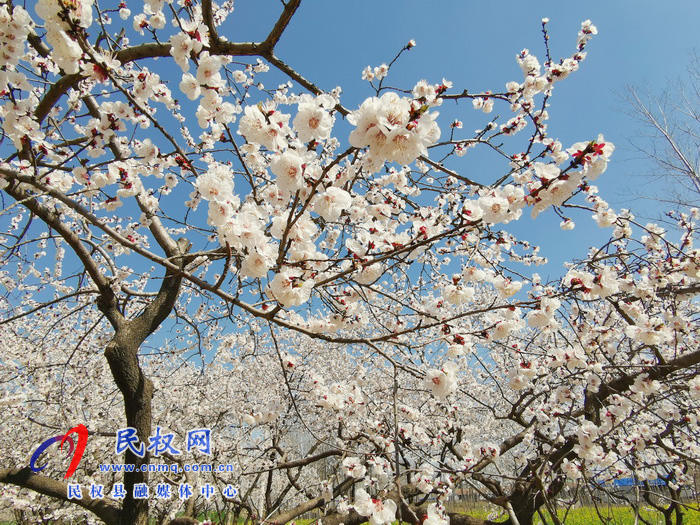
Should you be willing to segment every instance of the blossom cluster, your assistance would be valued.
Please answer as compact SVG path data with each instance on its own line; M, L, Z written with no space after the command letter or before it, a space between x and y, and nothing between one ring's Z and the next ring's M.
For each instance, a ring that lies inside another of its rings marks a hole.
M356 112L349 116L349 120L355 127L349 139L351 145L358 148L369 147L369 155L366 168L375 171L386 161L408 164L416 160L419 156L427 154L427 147L435 143L440 138L440 130L435 120L439 113L427 111L429 106L417 100L399 96L393 92L388 92L378 98L374 97L365 101Z

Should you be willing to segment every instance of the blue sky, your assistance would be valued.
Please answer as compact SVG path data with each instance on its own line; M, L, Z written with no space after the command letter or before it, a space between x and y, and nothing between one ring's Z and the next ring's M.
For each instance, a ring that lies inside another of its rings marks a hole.
M581 21L590 19L600 31L588 46L588 57L576 74L557 85L550 109L550 135L559 138L566 147L575 142L595 138L600 132L617 147L610 167L595 183L615 210L630 206L638 216L657 216L660 208L653 202L630 199L629 188L650 194L659 190L633 174L646 172L648 164L636 160L627 140L639 134L639 126L625 111L622 95L629 85L658 92L685 72L690 51L697 46L697 23L700 19L700 2L689 0L662 2L621 0L604 2L522 1L481 2L461 1L340 1L304 0L277 48L278 56L326 91L342 85L344 105L352 110L373 92L361 78L362 68L388 62L409 39L416 39L417 46L403 56L390 73L388 84L409 89L421 78L436 83L444 77L453 82L456 90L502 90L507 81L523 79L514 57L524 47L543 60L542 17L549 18L550 45L553 59L572 55ZM584 256L586 247L602 242L609 237L611 229L599 230L590 218L574 217L578 227L572 232L559 232L559 218L549 211L534 223L528 222L507 229L543 246L542 254L553 260L544 274L558 274L561 262L571 256ZM265 37L281 7L278 0L236 0L233 16L222 31L231 41L260 40ZM486 121L466 103L462 110L466 130L477 129ZM465 161L463 171L503 171L503 162L493 166L479 159L476 166Z

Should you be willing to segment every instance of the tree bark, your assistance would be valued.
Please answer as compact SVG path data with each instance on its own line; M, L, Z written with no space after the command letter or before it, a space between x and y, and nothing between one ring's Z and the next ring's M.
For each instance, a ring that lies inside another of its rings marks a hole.
M83 492L82 499L67 499L67 484L33 472L29 467L10 469L0 469L0 483L8 483L33 490L44 495L75 504L93 513L108 525L118 525L121 513L119 508L103 499L93 499Z
M116 333L105 349L105 355L115 382L123 396L125 413L127 426L135 429L140 442L147 446L151 435L153 384L145 375L140 367L138 356L140 346L160 325L172 311L180 291L182 280L181 275L168 269L158 294L137 318L126 320L117 310L114 301L98 302L98 306L110 321ZM148 483L148 472L142 472L141 468L150 463L150 455L147 450L142 458L127 448L123 463L135 465L134 471L124 473L125 496L119 525L148 525L149 498L139 499L134 498L134 486L140 483ZM189 248L189 242L180 238L169 255L175 258L176 263L182 268L186 261L185 256Z
M132 348L117 342L120 337L116 336L108 345L105 354L116 383L120 390L124 399L125 412L127 426L135 428L140 442L147 445L151 433L153 384L143 373L138 362L138 347ZM142 459L127 448L124 458L124 463L135 465L134 471L124 473L124 483L126 494L123 505L121 524L147 525L148 515L148 499L134 499L134 488L137 483L148 483L148 472L141 472L141 466L149 464L150 454L146 451Z

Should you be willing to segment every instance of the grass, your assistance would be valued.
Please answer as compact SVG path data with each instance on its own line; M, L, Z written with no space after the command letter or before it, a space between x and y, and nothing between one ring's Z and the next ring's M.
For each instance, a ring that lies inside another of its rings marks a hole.
M583 525L599 523L604 523L610 525L633 525L635 520L634 512L630 507L616 506L598 506L600 516L596 511L595 507L591 506L571 508L567 516L563 509L557 512L561 521L567 525ZM655 525L664 525L664 518L661 513L650 507L642 507L640 517ZM700 525L700 510L696 507L691 509L685 509L683 517L683 525ZM551 517L543 511L547 525L552 525ZM539 516L535 520L535 524L543 524Z
M584 506L571 508L567 515L563 508L557 514L564 525L593 525L597 524L616 525L634 525L634 513L631 508L622 506L607 506L599 506L600 515L607 521L601 520L594 506ZM498 521L505 520L505 514L499 514L500 508L486 504L474 504L468 508L457 509L453 510L473 517L483 519L490 518ZM683 525L700 525L700 508L696 505L691 508L685 509L683 517ZM641 514L643 518L653 525L665 525L662 513L650 508L643 508ZM316 522L313 518L304 520L295 520L296 525L310 525ZM543 507L543 514L546 519L546 525L553 525L551 518ZM539 516L535 516L534 525L544 525ZM640 525L644 523L640 521Z
M600 517L595 507L591 506L572 507L567 514L565 509L560 509L557 513L560 520L566 525L593 525L597 524L614 525L634 525L634 513L631 508L624 506L617 506L599 505ZM450 505L449 511L467 515L477 518L499 521L505 520L505 515L502 508L486 503L474 503L470 504L458 503ZM700 506L695 503L684 509L683 525L700 525ZM664 525L665 521L661 513L649 507L643 507L640 516L653 525ZM534 525L553 525L551 518L543 507L542 512L546 520L543 524L541 517L535 516ZM316 519L296 519L295 525L310 525L316 522ZM15 525L13 521L0 521L0 525ZM200 520L205 519L205 515L199 515ZM210 514L209 518L216 520L215 516ZM238 525L242 525L244 520L239 520Z
M594 505L572 507L567 514L565 509L559 509L557 514L561 522L567 525L593 525L597 524L616 525L634 525L634 512L630 507L602 504L598 506L599 515ZM489 518L495 521L502 521L507 518L502 508L485 503L476 503L470 504L458 503L448 506L449 511L464 514L483 519ZM700 525L700 506L692 504L684 509L683 518L683 525ZM651 507L643 507L640 516L653 525L664 525L665 523L663 515ZM553 525L551 517L543 506L542 513L546 519L545 523L537 514L534 521L535 525ZM640 519L639 525L644 524Z

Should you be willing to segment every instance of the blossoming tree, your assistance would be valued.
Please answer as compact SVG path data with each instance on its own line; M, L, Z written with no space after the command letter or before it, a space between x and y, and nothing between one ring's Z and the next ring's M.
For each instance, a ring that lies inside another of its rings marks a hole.
M301 1L287 0L263 42L233 42L224 38L233 3L147 1L134 17L125 3L110 11L87 0L40 0L33 13L7 3L1 6L3 160L0 169L3 204L3 336L2 407L17 428L2 437L4 498L52 517L90 513L109 523L147 523L149 512L163 520L217 509L221 517L284 523L318 508L325 523L447 522L444 500L468 486L503 509L504 522L526 525L541 511L557 520L553 503L617 477L663 478L674 491L687 482L687 463L698 458L698 366L697 301L700 255L693 247L697 210L675 216L680 232L676 243L656 224L639 225L629 211L613 212L590 183L603 173L615 147L601 136L567 146L548 134L548 102L556 84L577 70L596 27L584 21L571 57L552 59L546 30L543 62L525 49L517 55L521 76L496 92L474 93L425 80L404 91L383 85L393 63L364 70L372 95L355 110L344 107L340 89L322 90L277 56L276 47ZM570 265L562 281L544 283L529 267L545 262L535 247L507 231L525 212L561 214L563 229L573 229L572 213L591 214L600 226L613 228L610 242ZM125 498L72 497L58 475L31 472L17 443L38 443L46 433L69 428L82 421L93 434L79 476L111 488L123 482ZM111 444L118 429L131 426L143 445L161 427L178 436L206 425L217 435L212 460L237 466L231 473L147 473L148 464L177 465L181 460L172 454L116 455ZM183 481L223 487L234 482L239 493L225 500L134 497L136 486L175 485ZM492 150L502 164L491 179L465 175L472 147ZM486 121L473 135L461 130L466 116L462 99ZM271 92L259 81L274 68L286 82ZM130 473L103 472L97 465L122 462L138 467ZM677 494L667 502L653 502L668 512L682 512ZM498 105L513 116L501 124L489 115ZM474 517L451 515L454 523L479 523ZM26 493L25 488L54 499L53 505Z

